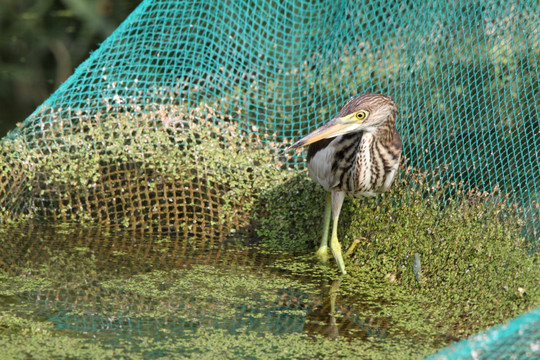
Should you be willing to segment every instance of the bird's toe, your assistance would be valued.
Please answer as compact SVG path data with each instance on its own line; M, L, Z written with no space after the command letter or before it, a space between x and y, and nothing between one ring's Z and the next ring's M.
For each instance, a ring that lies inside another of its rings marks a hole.
M361 241L360 239L355 239L348 249L345 254L345 257L347 257L351 256L354 252L357 246ZM360 238L363 239L365 238Z

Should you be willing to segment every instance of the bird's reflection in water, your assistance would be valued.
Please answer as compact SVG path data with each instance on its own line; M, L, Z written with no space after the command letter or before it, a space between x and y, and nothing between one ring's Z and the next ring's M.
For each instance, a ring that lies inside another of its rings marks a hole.
M339 336L339 329L337 324L336 315L336 299L338 295L341 283L341 279L337 280L333 280L330 289L329 293L330 307L329 319L328 336L333 339L337 339Z
M308 315L304 329L305 333L322 335L335 340L342 338L358 338L373 341L382 340L388 336L388 330L391 325L387 318L383 317L364 316L355 304L355 298L345 298L339 293L343 279L336 279L338 280L325 281L321 287L323 294L323 302L318 306Z

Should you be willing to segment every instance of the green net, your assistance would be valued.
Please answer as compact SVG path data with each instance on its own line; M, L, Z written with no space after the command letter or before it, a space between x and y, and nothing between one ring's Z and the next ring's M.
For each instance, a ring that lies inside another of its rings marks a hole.
M537 309L504 324L500 325L476 335L468 339L454 344L427 358L429 360L446 360L471 359L504 359L508 358L523 359L536 359L540 353L540 308Z
M174 231L187 237L223 239L252 224L253 203L249 201L281 183L286 176L283 169L303 163L302 155L286 156L282 151L286 142L300 137L331 118L350 96L369 91L391 94L400 108L397 126L402 136L407 165L430 176L427 182L447 184L445 196L458 199L469 190L487 194L494 203L503 200L523 218L525 235L535 243L539 238L540 124L538 115L540 42L539 2L532 1L415 1L395 2L371 1L285 1L258 0L240 1L144 1L47 101L5 138L1 144L0 204L3 220L38 217L83 219L147 231Z
M35 167L2 178L0 198L10 217L54 211L65 205L64 213L73 213L77 207L94 218L116 221L152 202L156 196L138 188L144 183L132 185L131 191L139 193L140 201L118 204L110 199L112 191L127 191L119 179L138 176L126 166L110 166L107 173L94 174L102 180L82 179L84 185L101 183L97 190L78 199L66 199L59 193L52 194L35 173L45 165L83 158L92 172L90 152L104 165L103 154L139 148L149 142L167 147L175 144L150 136L149 132L160 134L164 128L177 128L200 118L234 123L239 129L260 134L276 134L278 139L295 139L332 117L346 99L360 92L373 91L391 94L399 106L398 127L405 141L404 153L414 168L438 172L444 183L459 184L508 196L525 215L531 237L538 238L538 196L540 125L536 103L539 89L538 4L534 2L512 2L477 1L465 3L454 1L390 3L370 2L285 2L259 1L236 3L189 1L145 1L76 71L49 99L4 140L4 152L22 152ZM172 208L194 195L165 189L176 194ZM29 189L20 187L29 177L36 183ZM129 159L140 163L144 155ZM206 207L220 207L219 200Z

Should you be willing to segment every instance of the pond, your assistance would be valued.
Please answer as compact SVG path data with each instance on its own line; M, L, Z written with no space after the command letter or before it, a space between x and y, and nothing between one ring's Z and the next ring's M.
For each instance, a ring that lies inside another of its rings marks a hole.
M392 283L383 277L380 286L340 276L332 265L321 265L309 256L294 256L233 240L222 243L183 240L172 236L141 235L129 232L71 224L41 224L29 222L3 226L1 230L0 279L0 344L8 358L172 358L185 357L208 358L359 358L420 358L454 340L442 327L439 333L434 332L437 320L413 307L407 315L409 297L405 293L381 291ZM435 326L418 326L418 319L423 323L431 322ZM387 310L401 307L400 313Z

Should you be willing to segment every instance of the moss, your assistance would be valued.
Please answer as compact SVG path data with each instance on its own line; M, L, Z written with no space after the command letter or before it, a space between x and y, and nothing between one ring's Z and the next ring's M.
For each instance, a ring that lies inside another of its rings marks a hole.
M373 351L369 345L362 341L340 342L320 336L313 337L295 333L269 336L253 333L230 334L227 330L205 328L189 331L183 338L169 337L158 340L144 336L131 340L124 338L115 339L114 344L101 337L93 340L62 335L53 336L9 337L1 337L0 342L5 356L11 359L39 359L62 358L91 359L128 359L167 358L230 359L244 358L251 359L284 359L299 358L322 359L328 358L355 359L359 357L368 357L374 359L400 359L404 356L418 358L429 353L427 349L423 351L410 351L410 344L406 340L401 344L381 344L379 352Z
M356 239L360 243L351 257L346 262L349 275L344 283L345 293L361 294L362 302L369 298L376 302L376 296L399 299L395 306L375 306L375 312L383 311L392 318L400 318L407 327L429 329L426 325L426 311L437 320L428 332L443 333L450 338L461 338L508 319L509 311L515 316L540 304L540 272L538 252L522 233L524 222L505 201L494 200L497 195L469 191L465 193L458 189L449 190L449 185L425 182L425 176L409 169L404 171L391 191L375 199L346 199L337 231L346 250ZM292 250L299 254L309 254L315 250L321 235L322 208L325 194L303 174L299 174L282 186L264 194L257 231L262 242L271 248ZM297 275L337 274L335 263L331 260L328 267L313 267L312 260L305 264L283 262L278 266ZM447 197L448 193L458 194L453 197Z
M4 337L0 339L0 345L3 350L3 357L14 360L41 359L52 359L56 358L71 359L121 359L129 358L125 355L124 349L112 348L104 348L101 344L84 339L79 339L69 336L33 336L31 337Z
M79 358L167 358L200 354L200 358L324 358L329 357L418 358L488 326L496 324L540 305L538 254L529 254L525 241L519 237L519 219L512 217L501 218L498 208L475 196L443 210L425 194L413 194L401 189L399 184L393 193L378 200L365 202L347 201L342 225L343 241L346 245L357 236L367 237L347 263L349 276L339 277L334 263L320 264L311 257L312 247L303 249L304 255L290 256L285 244L269 241L267 246L247 247L237 243L206 245L198 241L168 237L137 238L131 233L96 229L75 224L28 228L26 224L3 225L0 240L3 249L0 294L0 344L13 359L34 353ZM412 260L417 252L421 262L419 282L415 279ZM410 208L394 204L401 193L409 195ZM408 217L406 211L421 211L421 216ZM431 223L428 215L446 220ZM280 227L289 224L280 219Z
M203 238L225 238L247 226L254 202L261 192L279 184L285 176L277 159L262 143L272 142L272 136L263 137L238 130L236 126L229 123L211 107L201 105L202 108L189 111L180 107L173 107L166 113L110 114L105 117L78 117L77 131L63 129L61 122L48 129L48 136L61 137L62 141L51 150L44 139L30 138L39 144L29 148L26 137L21 136L0 142L0 216L4 222L27 218L41 218L83 221L89 223L115 224L120 227L155 232L182 232L187 236Z
M277 140L243 132L207 107L191 112L181 108L157 119L151 114L111 114L102 119L79 118L79 132L70 132L54 152L28 147L24 137L5 140L0 145L2 221L16 220L0 229L3 248L0 294L5 312L0 324L7 338L0 340L16 357L42 347L44 355L56 352L73 357L121 357L113 342L127 353L143 357L171 357L198 353L203 357L325 357L326 352L346 358L425 355L451 342L520 314L540 304L538 253L522 235L524 223L504 194L473 191L438 174L423 174L404 166L392 191L375 199L346 199L338 231L345 248L360 239L357 249L347 261L349 276L342 278L337 287L326 284L339 278L335 264L318 264L311 256L320 238L324 191L310 180L304 170L285 168L293 160L275 152L284 144L263 145ZM42 229L13 239L10 234L32 223L16 221L30 218L73 220L80 224L53 225L51 237L34 244L43 234ZM133 233L168 233L172 236L137 240ZM340 333L340 343L317 335L334 331ZM101 226L99 231L90 230L95 222ZM134 231L117 233L118 227ZM73 353L78 346L88 352ZM327 307L339 309L330 315Z

